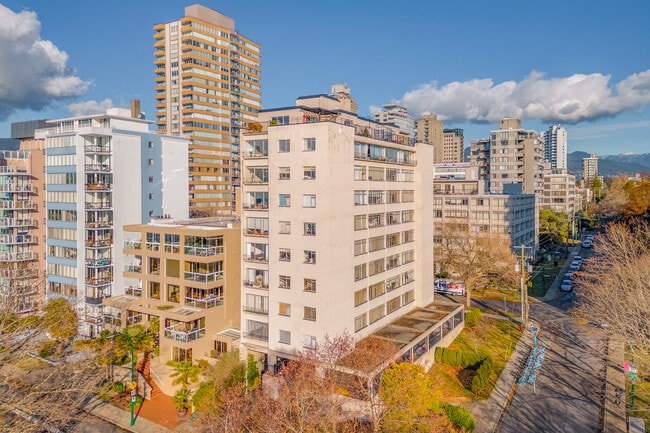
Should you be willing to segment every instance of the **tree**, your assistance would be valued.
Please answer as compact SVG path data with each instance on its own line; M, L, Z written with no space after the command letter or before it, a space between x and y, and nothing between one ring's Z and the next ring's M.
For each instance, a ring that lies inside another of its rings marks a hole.
M464 281L466 286L466 307L470 308L472 291L491 282L503 285L517 286L518 276L515 270L517 259L510 248L510 237L504 234L471 231L468 224L445 224L443 235L440 243L434 243L434 254L439 262L444 264L444 271Z
M69 340L77 334L78 324L78 316L73 306L65 298L56 298L48 301L44 308L45 314L44 319L44 323L49 333L55 340L64 341Z
M559 212L548 208L541 208L539 218L540 230L552 233L554 236L556 243L561 238L566 238L568 235L569 222L567 214L563 212Z
M646 354L642 357L634 356L638 360L647 360L647 355L650 351L650 272L650 223L638 221L610 224L594 244L595 256L585 262L584 269L577 278L576 291L579 300L574 312L580 318L598 324L606 325L607 330L622 337L628 345L633 354Z
M201 367L195 365L191 362L168 361L167 365L171 366L173 370L169 377L173 377L172 385L176 385L180 384L183 389L189 388L190 383L197 382L202 371Z

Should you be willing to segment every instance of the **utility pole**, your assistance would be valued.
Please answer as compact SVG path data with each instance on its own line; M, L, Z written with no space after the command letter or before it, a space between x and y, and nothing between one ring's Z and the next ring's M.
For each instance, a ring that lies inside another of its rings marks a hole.
M521 309L522 324L526 329L528 326L528 301L527 288L525 284L525 247L522 243L521 248L521 266L520 286L521 292L521 300L522 304Z

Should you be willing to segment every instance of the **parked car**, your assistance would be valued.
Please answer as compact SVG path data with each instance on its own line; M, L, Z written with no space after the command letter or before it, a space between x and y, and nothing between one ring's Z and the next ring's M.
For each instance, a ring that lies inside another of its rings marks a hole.
M565 273L563 280L569 279L573 280L574 276L575 276L574 272L569 271Z
M574 288L572 287L573 283L572 280L569 278L565 278L567 279L563 279L562 284L561 282L560 290L565 291L570 291Z
M590 248L592 247L592 243L591 240L586 239L582 244L582 247L585 248Z
M466 290L465 283L462 281L447 279L435 279L434 282L434 292L444 294L448 294L454 296L465 296Z
M575 261L571 263L570 268L569 266L570 271L575 272L579 270L581 265L580 262L575 262Z

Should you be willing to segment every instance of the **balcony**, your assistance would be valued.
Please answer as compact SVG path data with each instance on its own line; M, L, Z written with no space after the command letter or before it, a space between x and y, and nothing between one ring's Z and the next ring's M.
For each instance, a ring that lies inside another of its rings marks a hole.
M142 266L140 265L124 265L124 272L127 273L136 273L141 274L142 272Z
M86 164L83 169L87 172L94 172L107 173L111 172L111 168L109 164L101 164L98 163L94 164Z
M111 147L108 145L96 145L92 144L94 145L85 145L84 149L84 153L89 154L110 155L111 151Z
M0 244L16 245L37 243L37 237L27 234L25 235L0 235Z
M246 176L243 180L244 184L247 185L261 185L268 184L268 177L264 178L262 178L255 176Z
M85 190L88 191L106 192L110 192L112 190L112 186L111 184L103 183L86 183L85 186Z
M85 202L85 209L87 210L91 210L100 209L107 210L112 209L112 203L109 201L99 201L95 202Z
M106 258L102 258L100 259L86 259L86 266L89 267L96 268L112 266L112 262L111 259Z
M268 290L269 285L265 282L257 280L244 280L242 284L243 284L244 287L251 288Z
M36 205L33 201L29 200L12 201L8 201L0 200L0 209L11 209L9 210L25 209L36 210Z
M260 263L268 263L268 255L264 254L248 254L243 256L243 260L251 262Z
M223 304L223 296L212 295L208 295L204 298L186 297L184 299L185 302L184 305L193 307L197 308L206 309L213 308Z
M32 218L25 218L21 219L13 218L0 218L0 226L6 227L17 228L23 228L36 227L36 220Z
M108 297L109 296L102 296L96 297L90 296L86 296L85 298L85 302L86 304L95 305L100 305L102 304L102 300Z
M195 329L187 330L189 324L185 323L177 323L177 324L164 328L164 336L169 339L176 341L187 343L196 340L205 336L205 328L199 328Z
M142 244L140 240L135 240L137 241L125 241L124 244L124 249L128 249L141 250L142 248Z
M142 288L140 287L136 287L130 286L124 289L125 294L138 297L142 297Z
M264 237L268 237L269 233L269 231L267 230L250 228L246 228L245 231L245 235L249 236Z
M85 244L88 247L94 248L109 247L111 246L113 242L113 238L106 238L102 239L91 239L86 241Z
M257 314L262 315L268 315L268 308L266 308L258 306L252 306L244 305L243 307L243 311L245 312Z
M113 279L113 278L112 274L106 274L102 275L98 275L89 277L86 277L85 281L87 285L95 287L103 286L112 283Z
M243 209L250 210L268 210L268 203L244 203L243 205Z
M187 281L191 281L195 282L204 283L214 282L223 279L223 271L217 271L219 272L206 273L184 272L184 279Z
M135 314L133 315L127 316L126 322L127 326L132 326L134 325L143 323L144 318L144 314Z
M254 331L242 333L242 336L248 339L249 339L268 342L268 327L264 328L261 328Z
M204 247L200 247L184 246L184 254L188 255L197 256L207 257L216 255L223 254L223 246Z
M38 259L38 254L32 251L25 251L23 252L13 252L15 253L7 252L0 252L0 261L4 262L8 262L29 261Z
M39 189L30 184L16 184L11 183L7 184L0 184L0 192L24 192L37 193Z
M89 229L97 229L108 228L112 228L113 224L113 220L105 220L103 221L86 221L86 228Z

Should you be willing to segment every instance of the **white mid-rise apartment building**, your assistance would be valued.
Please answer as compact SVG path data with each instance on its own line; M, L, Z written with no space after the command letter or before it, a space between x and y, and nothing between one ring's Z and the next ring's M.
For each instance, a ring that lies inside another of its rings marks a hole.
M551 163L551 169L567 169L567 163L568 141L567 131L560 125L551 125L547 131L543 131L540 136L544 146L544 160Z
M347 87L336 93L298 98L295 107L261 111L259 124L250 125L242 140L243 169L242 218L244 263L242 267L242 349L267 355L270 363L293 356L306 348L313 348L327 335L333 337L347 333L360 340L414 308L428 305L433 301L431 265L433 261L431 223L432 201L432 146L415 141L394 127L359 118Z
M187 160L188 142L187 138L164 136L149 132L149 126L153 122L133 117L132 110L113 108L106 113L48 121L52 127L36 131L36 137L46 139L47 264L46 293L48 297L64 297L74 304L80 316L80 335L91 337L103 329L103 298L124 293L124 289L130 283L123 280L123 256L121 252L124 241L122 227L127 224L147 224L152 216L168 214L178 218L188 218Z

